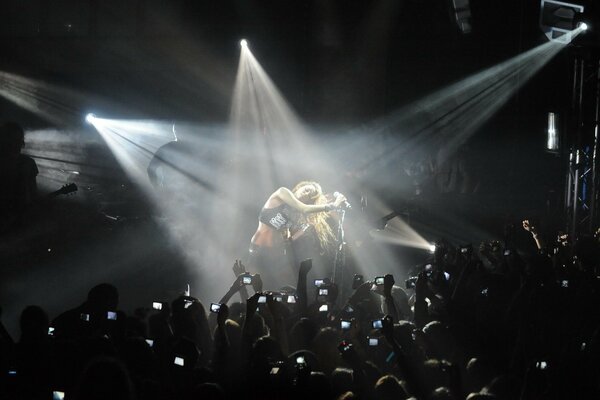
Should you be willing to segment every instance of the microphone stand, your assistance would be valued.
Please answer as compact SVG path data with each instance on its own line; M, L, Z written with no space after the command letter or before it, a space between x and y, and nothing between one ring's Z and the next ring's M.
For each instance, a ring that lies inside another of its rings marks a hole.
M336 238L336 250L334 260L333 278L332 282L338 286L338 303L343 302L344 288L345 251L345 240L344 223L346 210L341 208L338 212L340 216L338 223Z

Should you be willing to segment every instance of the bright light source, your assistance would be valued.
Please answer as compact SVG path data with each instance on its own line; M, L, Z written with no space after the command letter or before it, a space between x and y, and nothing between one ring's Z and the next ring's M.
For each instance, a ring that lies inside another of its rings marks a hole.
M584 30L584 31L588 29L588 25L584 22L583 22L579 24L579 28L582 30Z
M555 113L551 112L548 115L547 143L546 148L550 151L559 151L559 142L557 129L556 125L556 117Z
M240 45L243 47L247 47L248 45L248 44L246 40L247 39L243 39L240 41Z
M92 113L88 113L85 118L86 122L90 124L92 124L94 123L96 119L96 115Z
M429 247L429 251L432 253L434 253L436 249L436 245L434 244L430 244Z

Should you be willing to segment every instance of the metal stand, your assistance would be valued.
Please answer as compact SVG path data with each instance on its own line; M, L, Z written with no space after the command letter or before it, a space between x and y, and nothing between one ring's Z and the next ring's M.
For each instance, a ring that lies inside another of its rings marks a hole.
M334 264L332 282L338 286L338 299L344 299L344 281L345 259L345 240L344 223L346 210L342 209L339 212L340 216L336 237L336 243L337 245L334 260Z

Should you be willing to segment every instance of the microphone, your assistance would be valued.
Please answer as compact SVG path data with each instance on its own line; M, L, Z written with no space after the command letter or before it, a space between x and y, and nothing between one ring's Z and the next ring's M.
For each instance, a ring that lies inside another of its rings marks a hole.
M352 208L351 204L346 200L341 204L343 208L350 209ZM341 193L336 191L333 195L336 199L341 196L343 196Z

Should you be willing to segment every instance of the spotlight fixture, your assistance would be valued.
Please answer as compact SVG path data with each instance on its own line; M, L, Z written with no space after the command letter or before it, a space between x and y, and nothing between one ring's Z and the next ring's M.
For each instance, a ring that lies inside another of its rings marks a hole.
M578 25L578 29L579 28L584 31L586 31L588 29L588 25L584 22L580 22Z
M559 139L556 124L557 126L557 117L555 113L549 111L548 116L547 141L546 149L551 152L557 152L559 149Z
M89 124L93 124L97 118L96 115L92 113L88 113L85 117L85 121Z
M248 43L246 39L242 39L241 41L240 39L240 46L246 48L244 47L248 47Z
M549 40L564 43L570 43L572 39L572 32L578 28L585 30L583 23L577 24L576 18L579 18L584 11L584 6L576 4L552 0L541 0L540 21L540 27L547 36Z
M429 250L431 253L435 253L436 249L436 245L434 244L430 244L429 246Z

